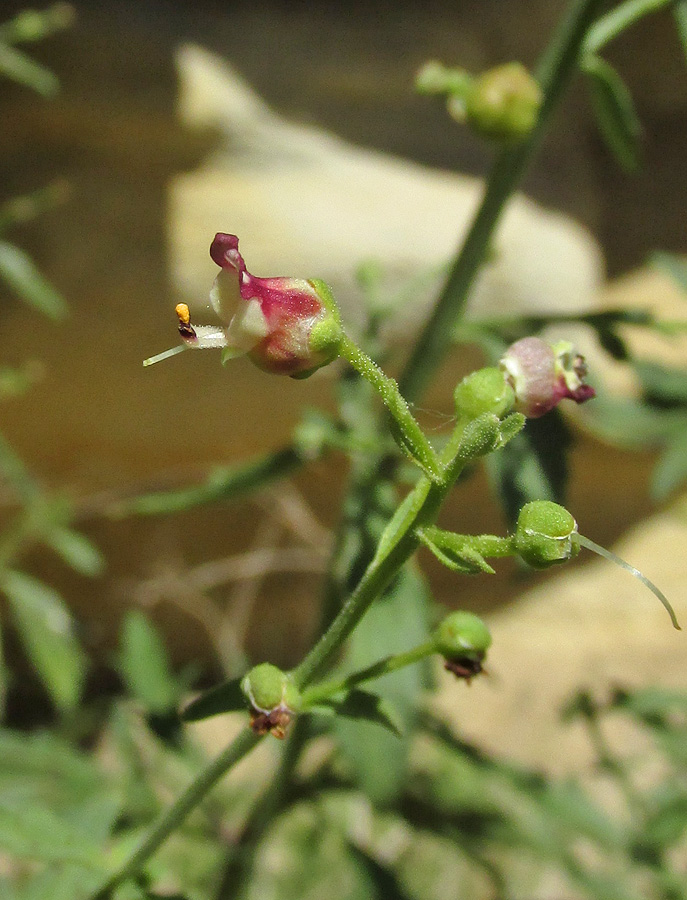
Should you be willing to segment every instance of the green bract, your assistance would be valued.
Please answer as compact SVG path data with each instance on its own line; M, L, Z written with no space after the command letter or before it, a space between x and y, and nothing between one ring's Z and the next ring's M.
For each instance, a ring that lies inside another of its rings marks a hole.
M526 563L535 568L545 568L553 564L564 562L579 553L579 544L573 536L577 536L577 525L572 515L563 507L551 501L532 501L524 506L519 514L514 541L515 550Z

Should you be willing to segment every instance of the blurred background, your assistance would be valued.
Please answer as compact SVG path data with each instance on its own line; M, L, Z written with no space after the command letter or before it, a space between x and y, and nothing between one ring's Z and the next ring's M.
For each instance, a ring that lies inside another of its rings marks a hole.
M13 225L11 241L25 249L68 303L69 315L58 323L41 316L2 287L3 365L20 366L35 360L36 384L2 406L2 432L36 477L74 503L75 524L92 538L108 562L103 576L87 581L41 549L29 552L25 566L61 591L81 623L81 639L96 659L107 661L124 609L146 603L167 636L176 662L199 658L216 667L217 655L198 589L184 582L188 568L286 543L299 532L310 552L299 571L261 578L245 600L246 580L230 561L207 589L221 609L239 606L240 629L252 657L290 664L308 647L324 551L343 483L338 463L317 463L277 493L279 513L264 511L274 500L211 506L171 516L119 521L110 514L124 496L201 481L212 465L231 463L283 445L307 405L334 406L328 377L278 384L241 361L222 371L211 354L188 355L144 371L140 360L175 343L173 303L188 298L189 284L179 284L179 253L208 245L215 230L234 231L247 206L255 216L254 241L278 200L259 191L251 169L245 191L214 192L214 212L197 231L198 210L184 206L189 183L212 195L218 172L234 170L239 184L247 153L261 159L262 173L284 169L289 154L256 139L246 147L198 104L198 68L189 57L179 69L179 47L194 43L226 61L283 121L439 170L481 177L488 171L493 150L447 117L443 106L413 93L416 69L430 57L475 71L515 58L532 65L565 6L563 0L483 0L479 3L147 2L77 3L73 25L30 47L31 55L58 75L62 90L50 99L5 79L0 89L0 154L4 199L58 181L63 198L33 220ZM687 190L682 166L687 152L687 67L668 13L651 16L609 47L607 55L627 79L643 124L642 169L629 175L618 168L599 138L582 83L571 90L523 187L541 206L567 214L589 231L582 236L600 305L651 305L672 290L663 278L622 282L605 298L597 246L611 280L644 265L651 250L685 252L684 215ZM657 508L648 491L656 455L649 447L626 453L576 425L568 503L591 537L609 546ZM475 579L456 597L455 580L427 565L437 598L485 611L509 605L532 580L508 565L493 579ZM501 530L503 518L481 475L472 480L448 517L460 520L462 530ZM364 245L353 259L348 248L357 237L332 220L330 246L332 272L351 271L372 252ZM450 384L480 358L473 350L457 356L428 400L431 415L450 414ZM204 255L190 284L201 305L215 272ZM401 223L399 234L412 245L428 226L421 216ZM268 275L269 253L261 249L255 271ZM3 19L24 6L4 0ZM209 78L219 93L207 105L222 108L222 90ZM250 242L242 247L251 266Z

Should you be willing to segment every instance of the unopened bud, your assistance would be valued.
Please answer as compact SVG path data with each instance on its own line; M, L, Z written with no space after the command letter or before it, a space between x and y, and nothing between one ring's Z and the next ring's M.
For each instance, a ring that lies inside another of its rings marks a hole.
M294 714L300 709L301 701L300 693L291 676L270 663L263 663L253 668L242 680L241 689L251 708L251 727L259 735L270 733L277 738L284 738L289 724Z
M491 634L483 621L472 613L464 611L456 611L445 618L433 634L437 650L445 659L445 668L461 678L469 680L482 671L482 663L492 642Z
M542 500L528 503L521 510L518 518L514 540L514 548L524 561L534 568L542 569L569 560L579 552L579 543L577 539L577 524L571 514L563 507L551 501Z
M531 74L519 63L514 62L493 68L477 77L472 90L467 94L465 110L467 119L478 132L487 137L502 141L520 140L530 132L536 123L542 101L542 93L538 84Z
M478 370L467 376L459 383L454 392L454 397L457 413L468 418L474 419L485 413L489 413L501 417L513 407L515 396L502 371L494 367L489 367Z

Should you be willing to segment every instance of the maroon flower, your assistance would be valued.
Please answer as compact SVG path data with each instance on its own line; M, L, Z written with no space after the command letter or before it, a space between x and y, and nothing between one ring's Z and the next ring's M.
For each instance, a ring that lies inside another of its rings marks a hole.
M515 394L515 409L530 418L538 418L552 409L563 399L568 398L580 404L596 396L594 388L584 382L588 370L583 357L574 351L572 344L564 341L551 345L536 337L526 337L512 344L501 359L500 366Z

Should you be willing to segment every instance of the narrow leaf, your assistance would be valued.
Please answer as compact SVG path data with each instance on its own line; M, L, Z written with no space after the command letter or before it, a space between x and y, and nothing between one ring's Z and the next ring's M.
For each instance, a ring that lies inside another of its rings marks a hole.
M246 700L240 688L242 678L235 678L211 689L202 694L185 707L181 715L185 721L198 721L219 714L246 709Z
M661 454L653 470L651 480L651 497L658 502L663 501L683 484L687 478L687 430L680 433L671 441L667 445Z
M63 318L67 313L67 305L61 296L44 277L27 254L12 244L0 240L0 278L16 293L19 298L55 320Z
M397 736L401 737L401 731L397 722L397 714L393 709L392 705L376 694L361 690L352 690L343 698L334 698L319 702L317 706L312 708L310 712L325 714L335 714L346 718L360 720L380 725Z
M673 6L673 14L675 19L678 35L686 59L687 61L687 0L677 0Z
M74 634L71 617L61 597L55 590L36 579L21 572L9 571L2 578L2 588L9 600L14 621L27 654L36 668L56 705L62 709L71 709L78 703L86 668L85 656Z
M141 701L151 713L162 714L168 713L176 707L179 699L179 687L171 668L166 648L157 631L143 612L136 610L128 613L124 621L119 667L131 693Z
M105 561L101 553L90 540L80 533L68 528L58 527L48 532L44 540L64 561L76 571L88 577L96 577L102 574L105 568Z
M582 67L589 80L592 104L600 131L607 145L622 168L628 171L635 171L639 165L641 126L630 93L617 72L609 63L597 56L591 55L584 58Z
M59 89L59 82L56 76L48 69L35 61L25 53L0 41L0 73L11 80L28 87L40 94L47 97L55 96Z

